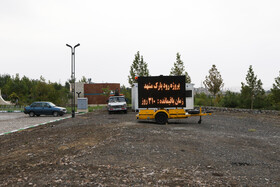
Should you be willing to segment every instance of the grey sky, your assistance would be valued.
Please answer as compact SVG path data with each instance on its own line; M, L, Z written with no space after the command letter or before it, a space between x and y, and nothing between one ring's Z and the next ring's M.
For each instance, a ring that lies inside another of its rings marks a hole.
M88 0L0 0L0 23L1 27L0 36L0 74L7 74L14 75L18 73L37 80L41 75L47 80L64 83L70 76L70 48L66 47L66 43L72 45L81 44L76 50L76 76L78 80L83 76L91 78L93 82L118 82L128 86L127 76L135 54L138 50L144 58L152 75L168 75L176 59L176 53L179 52L187 70L195 86L199 87L213 64L215 64L220 72L224 81L226 89L240 90L241 82L244 82L249 66L252 65L256 75L261 79L266 89L271 87L280 70L280 0L236 0L232 1L224 0L195 0L191 1L183 0L143 0L139 1L127 0L107 0L102 1Z

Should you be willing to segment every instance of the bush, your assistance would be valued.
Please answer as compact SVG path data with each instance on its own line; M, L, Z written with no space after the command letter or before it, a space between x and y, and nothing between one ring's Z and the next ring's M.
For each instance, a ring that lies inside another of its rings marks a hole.
M206 95L205 93L201 93L199 94L195 94L194 99L194 104L200 106L208 106L212 105L211 97Z
M235 93L230 91L227 91L222 100L221 100L223 108L224 107L235 108L240 107L240 95L239 93Z

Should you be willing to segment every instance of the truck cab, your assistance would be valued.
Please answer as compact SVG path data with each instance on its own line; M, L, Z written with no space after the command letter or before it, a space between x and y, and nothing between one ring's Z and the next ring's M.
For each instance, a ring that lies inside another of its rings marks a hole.
M122 112L127 113L127 105L126 98L122 95L114 95L109 97L108 102L107 109L109 114L113 113L114 112Z

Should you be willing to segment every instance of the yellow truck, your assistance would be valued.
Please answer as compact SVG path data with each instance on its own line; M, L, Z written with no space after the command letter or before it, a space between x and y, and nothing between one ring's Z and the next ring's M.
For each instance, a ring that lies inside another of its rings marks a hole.
M159 124L164 124L168 123L168 119L182 119L190 117L198 116L199 118L198 124L202 122L202 116L211 115L213 114L210 112L202 112L200 107L198 111L194 109L194 95L193 84L185 84L185 76L150 76L148 77L138 77L137 82L132 89L132 109L139 111L135 118L138 120L155 120Z

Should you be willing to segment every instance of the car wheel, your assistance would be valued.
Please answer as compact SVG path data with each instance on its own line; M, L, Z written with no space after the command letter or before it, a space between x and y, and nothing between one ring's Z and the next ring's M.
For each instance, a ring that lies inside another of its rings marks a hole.
M58 112L54 111L53 114L54 117L57 117L58 116Z
M156 123L161 124L166 124L168 122L168 118L166 114L161 112L157 114L156 113L155 120L156 118Z
M31 111L29 114L30 117L34 117L35 115L35 113Z

